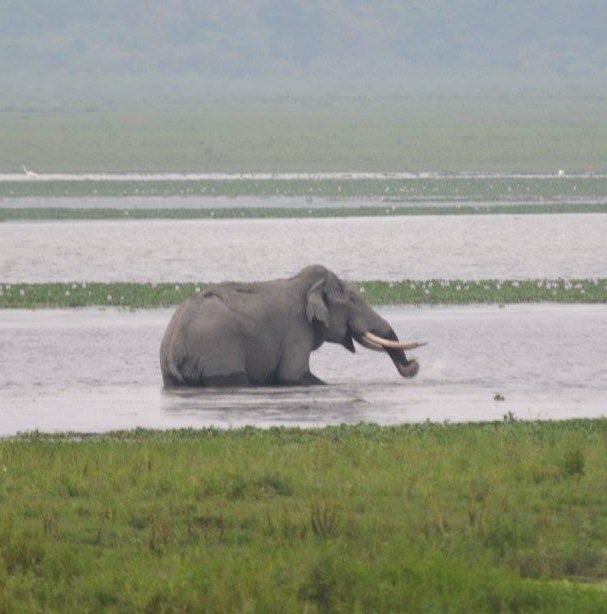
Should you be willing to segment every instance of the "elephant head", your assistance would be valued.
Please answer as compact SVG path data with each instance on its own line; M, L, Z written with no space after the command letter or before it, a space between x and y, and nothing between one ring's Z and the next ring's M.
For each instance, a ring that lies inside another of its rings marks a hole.
M317 340L341 344L350 351L355 352L354 340L366 348L388 354L402 377L414 377L420 368L416 360L407 360L405 351L421 347L426 343L400 341L389 323L372 309L355 286L345 282L323 267L315 265L303 270L300 275L311 280L306 296L306 316L315 325Z

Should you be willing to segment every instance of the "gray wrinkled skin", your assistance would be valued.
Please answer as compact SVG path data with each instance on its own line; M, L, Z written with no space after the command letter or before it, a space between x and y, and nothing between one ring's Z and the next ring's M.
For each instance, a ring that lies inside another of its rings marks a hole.
M353 339L369 348L361 336L368 331L388 339L397 340L392 327L368 305L357 290L321 265L311 265L292 278L250 283L226 282L210 285L203 292L188 299L177 309L166 330L160 347L160 366L165 387L197 386L311 385L324 383L310 372L309 363L310 354L325 342L341 344L351 352L355 351ZM403 377L413 377L419 369L417 362L407 360L403 350L385 350Z

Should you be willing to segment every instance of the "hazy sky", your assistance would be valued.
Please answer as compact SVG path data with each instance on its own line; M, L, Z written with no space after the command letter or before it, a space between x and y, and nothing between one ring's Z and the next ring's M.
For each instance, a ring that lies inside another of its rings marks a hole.
M17 83L31 91L61 83L77 93L81 85L106 83L114 92L140 84L186 80L202 94L206 88L228 83L234 88L284 90L364 91L408 94L443 89L461 93L483 87L500 91L514 88L579 89L601 91L607 81L607 4L604 0L497 1L465 0L364 1L360 0L128 0L0 0L0 79L5 83L4 97L15 91Z

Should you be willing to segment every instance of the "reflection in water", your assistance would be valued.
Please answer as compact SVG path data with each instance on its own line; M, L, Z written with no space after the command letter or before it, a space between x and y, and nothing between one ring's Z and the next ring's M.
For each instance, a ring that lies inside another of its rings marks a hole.
M607 344L607 305L520 305L502 309L492 306L417 308L389 307L378 310L392 323L401 337L422 338L431 343L417 352L421 370L415 380L401 380L388 357L359 348L354 356L337 345L326 344L312 356L312 371L331 384L323 387L161 391L157 349L172 310L128 312L112 310L1 311L0 325L0 435L32 430L98 432L136 427L165 428L216 426L222 428L243 426L320 426L328 424L371 422L391 425L405 422L499 420L509 412L520 418L558 419L607 415L607 364L604 360L604 349ZM498 392L505 400L493 400Z
M433 279L604 277L607 258L607 216L598 214L563 214L555 215L422 216L383 218L204 220L97 221L0 223L0 280L6 283L63 281L205 281L270 279L287 276L314 262L326 264L340 276L352 279Z

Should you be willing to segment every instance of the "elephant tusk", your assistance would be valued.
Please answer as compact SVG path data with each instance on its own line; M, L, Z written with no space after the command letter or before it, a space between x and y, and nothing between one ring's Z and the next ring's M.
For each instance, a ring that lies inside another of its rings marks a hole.
M367 331L363 336L366 340L372 344L380 346L384 348L390 348L406 350L409 350L428 345L424 342L408 342L396 341L385 339Z
M381 352L385 351L385 348L379 344L372 341L371 341L363 336L360 340L361 344L368 349Z

